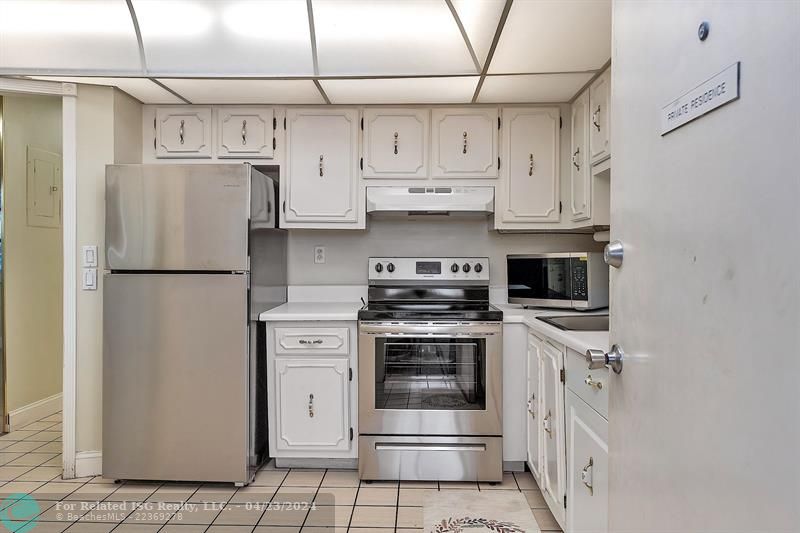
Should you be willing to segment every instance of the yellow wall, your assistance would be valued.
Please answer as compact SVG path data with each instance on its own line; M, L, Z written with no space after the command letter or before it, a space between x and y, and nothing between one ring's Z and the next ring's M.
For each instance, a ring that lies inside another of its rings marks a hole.
M61 98L48 96L4 95L3 100L3 135L4 151L3 164L4 196L4 263L6 375L6 389L7 411L12 411L61 392L62 382L62 228L28 227L26 212L26 183L27 145L62 154Z

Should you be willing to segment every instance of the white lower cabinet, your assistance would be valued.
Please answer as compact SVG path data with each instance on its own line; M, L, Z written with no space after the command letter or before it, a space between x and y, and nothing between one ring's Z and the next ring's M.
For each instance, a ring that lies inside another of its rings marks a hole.
M563 348L558 348L546 340L542 345L541 385L540 390L541 398L540 421L542 428L542 472L540 488L553 515L563 528L565 521L566 469L564 407L564 383L562 379L564 364Z
M573 392L568 389L566 400L567 430L567 439L568 499L566 529L567 533L600 533L608 531L608 421Z
M543 430L540 422L541 406L541 397L540 393L541 385L540 377L542 361L542 347L543 341L535 335L529 333L527 351L528 376L527 383L527 415L526 419L527 439L527 460L528 466L537 482L541 484L541 463L542 438Z

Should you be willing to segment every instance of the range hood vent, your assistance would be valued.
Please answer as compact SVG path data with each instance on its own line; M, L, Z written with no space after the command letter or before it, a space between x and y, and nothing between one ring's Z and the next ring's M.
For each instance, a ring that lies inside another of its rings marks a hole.
M480 215L485 216L494 212L494 188L490 186L464 187L434 186L414 186L410 187L392 186L367 187L367 213L373 215L396 215L415 216Z

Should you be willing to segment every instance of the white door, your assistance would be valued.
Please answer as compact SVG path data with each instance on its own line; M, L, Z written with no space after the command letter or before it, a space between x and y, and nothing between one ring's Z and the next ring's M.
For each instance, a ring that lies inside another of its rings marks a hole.
M269 107L220 107L217 111L217 127L219 139L217 150L218 158L272 158L275 144L274 127L275 126L273 109Z
M540 380L541 360L542 341L529 333L527 354L528 372L527 417L526 421L527 437L527 456L528 466L538 483L541 479L541 449L543 429L540 418L541 408Z
M430 111L408 108L387 109L383 108L366 108L364 112L363 169L362 176L372 178L426 178L428 174L428 143Z
M542 491L550 509L556 519L563 527L565 515L564 498L566 493L565 486L565 465L564 384L561 380L561 371L563 367L563 352L546 341L542 345L541 389L542 403L540 414L543 434L542 439Z
M432 110L432 177L437 178L496 178L498 174L498 108L437 108Z
M498 187L497 209L500 219L496 223L496 227L518 227L518 223L535 224L545 222L556 222L560 219L559 196L560 112L558 108L505 108L503 112L503 137L504 143L501 172L502 178Z
M612 374L609 402L609 530L614 531L797 531L800 520L800 406L798 398L800 327L800 245L798 239L800 186L796 155L800 142L798 27L800 23L800 5L796 2L681 2L619 2L614 3L613 156L611 237L625 243L623 267L611 270L611 340L626 352L621 375ZM661 137L660 108L737 61L741 62L740 98ZM707 41L699 41L695 30L703 20L711 22Z
M330 109L287 109L287 129L288 133L287 152L287 178L285 216L287 222L354 223L359 221L357 156L358 138L358 111L354 109Z
M601 533L608 530L608 421L573 392L568 390L566 396L567 454L567 488L568 492L567 519L567 533Z
M589 126L590 132L591 163L597 163L607 159L610 155L610 94L611 68L600 76L590 87L590 122Z
M211 107L180 106L180 107L162 107L156 108L155 128L156 126L155 152L157 158L211 158Z
M337 451L348 450L350 446L349 403L349 363L347 358L282 358L275 358L276 372L277 447L281 450L320 450Z
M591 219L591 200L592 196L591 187L592 183L588 153L589 139L589 131L588 127L589 112L588 107L589 94L587 90L579 96L573 103L571 109L571 145L570 168L570 212L571 220L576 222Z

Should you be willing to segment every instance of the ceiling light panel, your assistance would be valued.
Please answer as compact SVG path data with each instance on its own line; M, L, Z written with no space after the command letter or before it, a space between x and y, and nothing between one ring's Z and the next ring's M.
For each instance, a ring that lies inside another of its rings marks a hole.
M476 74L476 69L454 17L444 1L418 0L381 0L375 1L341 0L312 0L320 75L343 75L366 76L456 74Z
M513 3L489 69L489 73L533 73L581 71L599 69L611 58L611 0L527 0Z
M505 0L451 0L478 59L482 67L485 62L505 5Z
M478 103L543 103L566 102L572 99L583 86L593 77L593 73L575 73L573 74L515 75L511 76L489 76L485 78L478 99Z
M149 79L143 78L123 78L101 77L66 77L32 76L33 79L47 80L81 84L111 86L116 87L132 96L143 103L150 104L180 104L185 102Z
M355 79L320 80L321 85L333 104L401 104L466 103L470 102L479 79L477 76L466 77Z
M0 4L0 71L7 74L44 73L141 73L142 69L135 31L125 0L2 0Z
M251 80L229 79L177 79L159 79L159 81L195 104L321 104L325 103L319 91L312 80Z
M161 76L289 76L314 74L307 7L305 0L237 0L229 1L207 0L132 0L140 27L149 74Z

